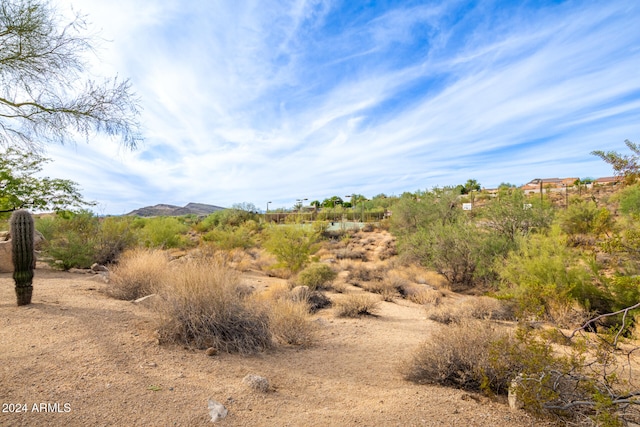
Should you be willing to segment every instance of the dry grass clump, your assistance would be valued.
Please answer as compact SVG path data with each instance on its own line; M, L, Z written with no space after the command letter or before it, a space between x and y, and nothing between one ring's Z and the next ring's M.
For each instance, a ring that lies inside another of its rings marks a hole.
M366 251L360 248L354 248L346 247L348 248L340 249L335 251L335 257L339 260L345 259L354 260L361 260L365 261L367 258Z
M158 332L161 342L181 343L201 349L212 347L222 351L246 354L254 353L269 348L272 344L272 334L269 327L269 313L264 305L256 303L239 290L239 274L226 265L221 256L208 259L194 259L173 265L171 269L164 271L165 278L164 285L159 292L161 299L159 307L163 320Z
M369 292L380 294L383 298L384 301L391 302L396 298L400 297L400 294L397 289L392 282L388 281L380 281L376 280L371 282L365 282L362 286L363 289Z
M501 300L486 296L482 296L478 297L470 297L463 300L460 305L460 310L468 311L470 316L477 319L492 320L515 320L515 308L514 304Z
M363 282L374 281L383 281L385 277L386 267L382 265L377 265L369 266L364 263L354 263L347 266L349 273L346 279L347 283L357 286Z
M359 317L365 315L374 315L380 302L378 299L370 295L358 293L359 294L350 294L345 296L345 297L334 303L336 316L341 317Z
M169 258L166 252L160 250L146 249L135 249L130 251L125 252L121 257L118 264L112 268L109 278L109 286L106 291L111 297L124 300L133 300L156 292L157 289L162 281L169 264Z
M427 317L429 319L442 324L447 325L454 323L460 324L464 318L469 318L466 314L459 310L455 307L439 305L428 310Z
M403 289L404 298L417 304L438 306L446 294L443 292L425 285L417 285L411 284Z
M309 346L315 341L316 325L309 320L309 308L306 301L294 301L285 299L281 299L271 303L269 314L270 328L273 335L280 343L305 347Z
M403 364L400 369L405 379L418 383L427 383L473 390L489 389L495 392L505 393L508 389L512 376L510 361L505 358L495 357L495 348L501 344L509 343L514 340L506 330L490 323L473 320L467 320L462 323L440 328L434 331L430 340L424 343L416 350L411 358Z
M506 302L489 297L482 296L480 297L468 297L461 300L455 305L444 306L440 305L432 308L428 310L428 319L444 324L456 323L461 324L463 320L472 318L484 320L515 320L514 306Z

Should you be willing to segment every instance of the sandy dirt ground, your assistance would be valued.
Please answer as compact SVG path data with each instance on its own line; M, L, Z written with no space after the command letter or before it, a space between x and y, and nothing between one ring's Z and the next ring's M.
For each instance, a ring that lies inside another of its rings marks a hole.
M307 349L281 347L253 356L222 354L211 356L179 346L159 346L154 336L155 313L144 306L110 298L103 292L107 285L100 276L38 269L35 276L33 303L23 307L16 307L13 281L10 274L0 274L0 426L443 426L536 426L544 424L521 411L510 411L505 399L490 399L482 395L453 389L413 384L402 379L397 366L427 337L436 324L426 319L423 307L404 300L382 303L377 316L354 319L337 318L329 308L313 315L318 328L317 344ZM253 390L241 381L248 373L268 378L272 389L266 393ZM209 420L207 399L217 400L228 409L228 416L214 424ZM271 281L282 280L253 273L244 277L248 284L268 286Z

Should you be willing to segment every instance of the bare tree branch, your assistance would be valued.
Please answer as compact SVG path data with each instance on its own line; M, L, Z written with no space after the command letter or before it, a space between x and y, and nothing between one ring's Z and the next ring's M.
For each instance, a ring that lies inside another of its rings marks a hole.
M76 15L71 22L63 26L61 17L48 0L7 0L0 3L0 146L22 145L31 148L38 147L44 142L64 143L72 140L75 132L79 133L87 139L94 133L104 133L111 136L119 136L123 145L134 148L141 139L137 118L139 114L138 100L131 90L130 81L116 78L107 79L100 83L83 77L88 66L86 54L92 51L92 38L86 35L86 22L82 16Z

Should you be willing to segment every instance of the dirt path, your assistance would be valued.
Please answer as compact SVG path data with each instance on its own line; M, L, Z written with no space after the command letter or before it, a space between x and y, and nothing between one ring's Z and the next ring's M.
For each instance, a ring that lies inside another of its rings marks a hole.
M318 344L309 349L282 348L252 357L223 354L210 357L199 351L157 345L154 335L154 313L142 306L109 298L102 292L106 285L98 276L37 270L34 285L33 305L16 307L11 274L0 274L0 404L0 426L187 426L210 425L206 401L211 398L225 404L230 414L216 424L222 426L529 426L541 424L522 412L511 412L505 402L453 389L416 385L403 380L396 368L429 333L435 324L426 319L420 306L404 301L382 303L377 317L354 319L337 319L330 308L314 316L319 329ZM250 390L241 380L249 373L267 377L275 390L265 394ZM279 280L252 276L251 280Z

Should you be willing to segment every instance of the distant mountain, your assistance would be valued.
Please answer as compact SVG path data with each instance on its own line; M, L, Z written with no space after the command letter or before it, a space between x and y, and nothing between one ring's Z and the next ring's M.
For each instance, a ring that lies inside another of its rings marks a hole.
M226 209L222 207L212 205L197 203L189 203L183 207L165 204L160 204L153 206L144 207L133 211L125 215L146 217L157 216L178 216L192 214L201 216L205 216L217 211Z

